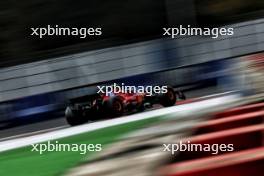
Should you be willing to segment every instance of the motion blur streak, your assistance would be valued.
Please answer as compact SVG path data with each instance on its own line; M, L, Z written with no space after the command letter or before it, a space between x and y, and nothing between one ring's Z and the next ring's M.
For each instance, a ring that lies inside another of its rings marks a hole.
M125 0L108 1L104 0L66 0L62 1L44 0L6 0L0 2L0 142L0 175L20 176L81 175L114 176L135 175L198 176L202 175L215 176L253 175L262 176L261 170L264 166L263 151L263 121L264 67L264 1L253 0ZM123 83L128 86L169 86L172 94L157 94L158 105L143 96L136 104L133 97L129 107L127 101L116 100L117 95L111 95L107 105L97 93L97 87ZM89 153L83 157L70 152L53 152L40 156L28 151L28 144L57 139L62 143L101 143L107 145L99 154ZM162 152L162 144L173 144L181 139L192 139L199 143L234 143L234 151L230 153L219 153L215 157L205 152L177 152L174 157ZM163 36L164 29L175 29L181 26L204 29L232 29L232 35L198 36ZM88 35L84 38L70 35L46 35L42 37L32 34L32 30L48 27L87 29L100 29L100 35ZM170 108L163 108L165 99L173 100ZM114 118L113 110L118 110L120 117ZM72 121L73 128L67 124L69 117ZM86 124L79 126L76 119ZM87 100L97 94L97 99ZM107 114L103 119L102 113ZM74 105L71 100L76 100Z

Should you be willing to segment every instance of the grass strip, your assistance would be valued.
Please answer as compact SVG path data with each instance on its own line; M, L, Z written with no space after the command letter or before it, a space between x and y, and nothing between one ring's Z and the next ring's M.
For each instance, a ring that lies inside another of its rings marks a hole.
M86 155L82 155L78 152L46 152L41 155L36 152L31 152L32 146L22 148L13 150L1 153L0 154L0 175L13 176L53 176L62 175L67 170L72 167L76 166L81 160L97 153L93 152L89 152L88 151ZM157 118L147 119L120 125L109 127L86 133L57 140L61 144L102 144L103 148L108 144L112 143L121 136L128 133L144 127L145 126L155 122L157 122L161 119L158 116ZM55 143L55 140L50 142Z

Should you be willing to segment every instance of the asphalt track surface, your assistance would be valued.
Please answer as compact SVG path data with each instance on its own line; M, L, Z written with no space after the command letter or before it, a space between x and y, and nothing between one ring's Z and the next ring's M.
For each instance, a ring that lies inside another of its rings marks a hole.
M59 129L68 128L70 127L63 116L62 116L58 118L51 119L44 121L37 122L26 124L16 126L0 130L0 141L16 138L18 138L24 136L28 136L33 134L37 134L44 133L50 131L54 131ZM211 87L207 88L199 89L193 91L185 92L187 99L191 99L200 97L217 93L222 93L215 87ZM158 106L155 108L159 108Z

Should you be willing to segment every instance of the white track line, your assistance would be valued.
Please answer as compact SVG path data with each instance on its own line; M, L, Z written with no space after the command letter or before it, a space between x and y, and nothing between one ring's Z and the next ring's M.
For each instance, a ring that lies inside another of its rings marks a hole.
M2 138L1 137L0 142L9 140L13 139L17 139L18 138L30 136L43 133L54 131L67 128L68 126L69 128L69 125L66 125L62 126L51 128L41 130L32 132L25 133L11 136L9 137Z
M89 132L100 129L113 126L124 124L141 120L154 118L160 116L175 114L182 112L187 113L194 113L198 111L202 110L206 108L211 108L223 105L227 103L234 102L238 100L240 96L235 94L236 95L229 95L225 96L197 102L186 104L165 108L160 109L127 116L119 118L88 124L78 126L59 130L31 136L0 142L0 152L6 151L23 147L28 146L32 144L45 142L50 140L54 140L71 136L77 135L82 133Z

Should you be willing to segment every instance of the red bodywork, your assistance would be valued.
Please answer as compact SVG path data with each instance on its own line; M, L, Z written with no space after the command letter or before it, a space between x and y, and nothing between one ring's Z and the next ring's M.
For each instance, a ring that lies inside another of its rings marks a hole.
M123 103L127 105L127 104L138 103L136 104L141 104L143 102L145 95L146 94L142 94L126 93L117 93L119 94L114 94L110 96L108 96L104 94L101 95L101 97L103 101L107 101L113 96L118 96L122 98Z

